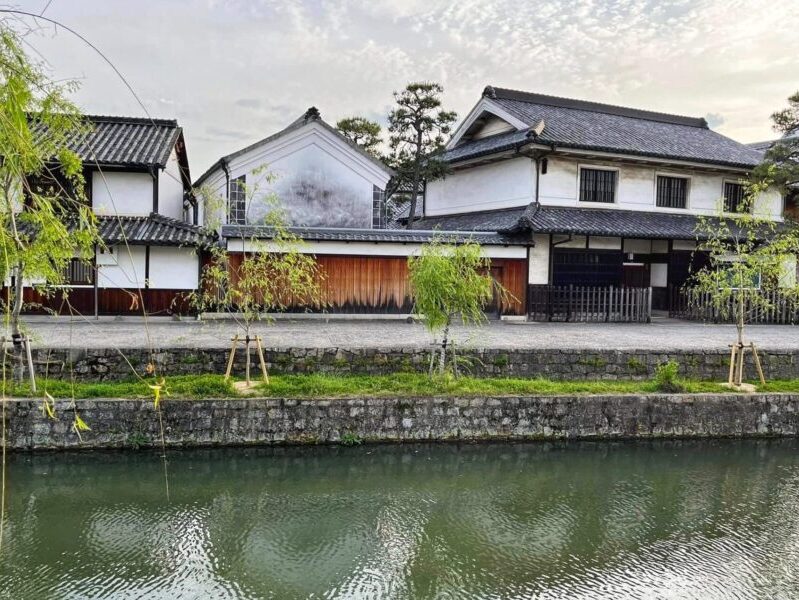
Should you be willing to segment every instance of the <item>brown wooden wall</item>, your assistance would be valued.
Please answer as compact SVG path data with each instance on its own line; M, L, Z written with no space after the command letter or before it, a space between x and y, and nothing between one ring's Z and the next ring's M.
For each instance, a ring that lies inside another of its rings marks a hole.
M143 315L142 300L148 314L156 314L167 315L176 313L185 314L191 312L185 300L186 290L142 289L141 294L135 289L126 290L114 288L99 288L98 293L98 315ZM94 288L59 289L49 296L43 294L32 288L24 288L24 303L38 305L26 309L27 314L43 314L51 311L66 315L70 314L70 307L73 314L87 316L94 315ZM8 289L4 287L2 291L4 299L8 298Z
M317 261L324 278L322 287L327 306L326 311L333 313L375 313L379 314L410 313L412 309L408 279L407 257L354 256L346 255L318 255ZM502 314L525 315L528 264L522 259L493 259L491 267L492 276L514 296L502 305ZM228 258L235 268L242 260L242 253L231 253ZM496 306L488 307L488 312L496 312Z

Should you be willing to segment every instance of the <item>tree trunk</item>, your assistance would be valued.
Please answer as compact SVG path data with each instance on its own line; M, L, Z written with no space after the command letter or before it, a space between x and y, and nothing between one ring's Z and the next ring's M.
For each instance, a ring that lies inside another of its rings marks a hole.
M440 359L439 360L439 372L442 376L445 371L446 357L447 347L448 343L449 321L443 331Z
M245 378L247 387L251 386L250 385L250 328L247 326L245 336Z
M16 383L20 383L24 380L25 362L25 350L22 341L23 337L21 329L21 313L24 303L23 291L24 293L23 271L22 266L18 265L14 270L14 281L13 292L14 296L12 308L10 316L10 325L12 340L12 345L14 356L13 378Z
M743 347L743 336L745 321L744 315L745 305L744 291L742 287L738 292L738 305L736 322L737 336L737 342L739 351L737 356L739 365L735 370L735 376L734 381L735 385L742 386L744 354Z
M413 223L415 218L418 195L418 189L420 181L421 165L422 139L422 135L420 130L418 130L416 144L416 156L414 166L410 210L406 228L408 230L413 229Z

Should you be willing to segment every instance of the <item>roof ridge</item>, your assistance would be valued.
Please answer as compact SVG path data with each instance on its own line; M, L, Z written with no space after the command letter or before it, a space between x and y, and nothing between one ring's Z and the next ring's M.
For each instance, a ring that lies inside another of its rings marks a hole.
M585 100L548 95L507 88L496 87L488 85L483 92L483 96L493 99L503 99L575 109L653 121L683 125L700 128L709 129L706 119L699 117L692 117L617 105L608 104Z
M125 123L149 125L153 124L172 127L177 127L177 119L172 119L152 118L147 116L143 117L118 116L112 115L102 115L84 114L83 117L93 122L120 123Z

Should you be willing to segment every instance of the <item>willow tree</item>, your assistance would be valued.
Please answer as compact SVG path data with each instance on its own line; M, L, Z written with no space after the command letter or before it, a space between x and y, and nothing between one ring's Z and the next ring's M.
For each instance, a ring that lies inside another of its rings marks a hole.
M763 314L783 307L793 309L799 296L795 275L795 260L799 250L799 237L795 228L775 220L769 213L766 192L774 186L768 176L755 180L742 181L744 192L736 206L725 205L721 200L716 218L701 218L696 229L697 237L701 240L699 250L707 253L709 260L708 266L693 274L689 281L693 288L691 297L693 302L706 302L721 319L735 323L737 335L735 343L731 345L729 384L738 387L743 384L745 350L750 350L763 380L756 348L753 343L746 341L746 326Z
M448 358L454 375L458 375L458 366L453 344L449 341L450 328L454 318L460 317L464 324L481 325L487 321L484 309L494 296L496 288L501 301L508 297L507 292L492 279L489 273L490 261L483 255L481 246L473 241L458 245L446 243L440 239L436 239L422 246L419 255L408 258L409 277L415 312L430 332L441 337L437 369L440 375L446 373ZM433 372L435 353L431 358L430 372Z
M249 224L242 228L243 234L238 239L242 247L242 253L231 254L224 248L216 246L211 249L211 257L202 271L198 290L188 296L190 304L201 312L224 311L236 324L239 332L245 336L242 341L238 333L233 337L226 378L230 376L237 345L241 340L246 348L245 378L247 387L252 384L250 374L251 344L256 347L264 381L269 382L260 337L252 333L256 322L275 323L275 314L292 309L323 306L322 287L323 276L313 255L309 253L304 241L291 230L286 212L275 193L261 193L262 183L274 181L274 176L261 169L253 173L261 178L259 184L242 187L248 212L254 201L262 204L266 211L265 216L257 223ZM225 204L218 194L202 189L199 193L206 207L207 214L222 214L219 209ZM244 234L256 228L258 233Z
M90 264L98 238L95 218L85 195L82 162L72 148L76 141L87 133L87 127L78 108L67 97L76 88L73 83L57 84L49 79L41 66L30 59L23 50L21 38L5 25L0 24L0 269L8 290L5 299L5 326L10 332L22 364L22 348L30 349L20 320L24 305L24 286L36 286L46 293L50 286L65 284L68 265L75 257ZM21 377L21 368L15 372Z

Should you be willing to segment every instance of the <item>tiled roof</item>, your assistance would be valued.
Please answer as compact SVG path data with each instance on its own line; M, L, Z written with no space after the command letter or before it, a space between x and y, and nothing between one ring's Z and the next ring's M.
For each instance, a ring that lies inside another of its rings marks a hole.
M207 246L213 244L217 235L199 226L193 225L155 213L145 216L98 216L98 231L101 238L108 245L127 243L131 245L183 246Z
M307 241L385 242L404 243L426 243L438 237L454 243L459 243L470 240L487 245L501 245L526 243L521 236L508 235L495 232L426 230L418 229L409 230L399 229L310 228L291 228L290 231ZM243 225L224 225L221 232L222 238L271 239L274 232L273 228L265 226Z
M528 207L519 207L519 208L463 213L438 216L430 216L414 221L414 228L419 229L461 231L511 231L516 229L520 219ZM407 220L407 212L403 219Z
M428 230L450 230L484 232L494 232L506 239L525 239L532 233L544 233L636 238L693 240L706 237L695 233L702 217L694 215L647 211L637 211L603 208L567 207L531 204L517 208L455 214L421 219L413 224L417 228ZM712 222L717 217L703 217Z
M516 228L521 229L528 229L533 232L651 239L669 239L688 240L705 239L707 235L698 235L696 231L702 217L693 215L655 212L649 211L635 211L612 209L550 206L530 204L520 218ZM718 220L718 217L705 217L709 221Z
M85 163L108 166L166 167L170 152L174 147L181 133L181 129L175 120L106 116L96 116L89 115L85 117L90 123L93 129L90 133L75 140L70 146Z
M508 149L526 141L566 148L696 162L742 168L749 168L759 163L762 156L757 151L709 129L704 119L679 116L511 90L488 86L483 95L532 129L543 122L543 130L536 136L525 131L509 132L477 140L464 142L443 154L446 160L453 162Z

